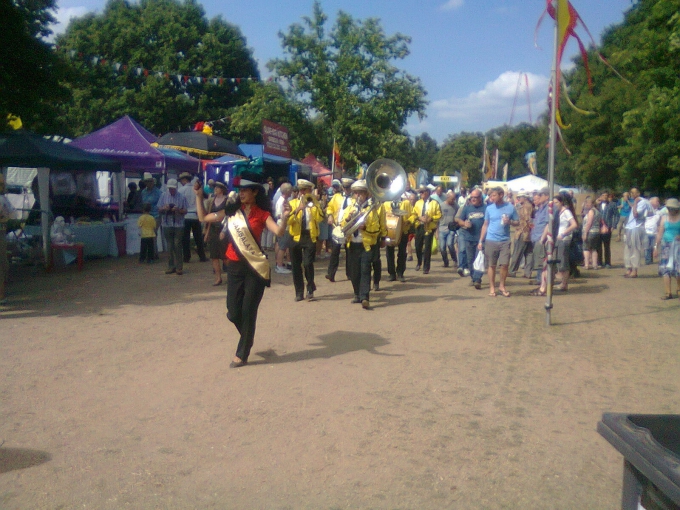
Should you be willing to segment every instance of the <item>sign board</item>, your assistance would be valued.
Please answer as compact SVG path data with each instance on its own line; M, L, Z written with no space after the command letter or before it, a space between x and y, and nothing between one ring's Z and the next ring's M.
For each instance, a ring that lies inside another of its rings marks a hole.
M451 183L456 184L460 181L459 180L458 176L434 176L432 179L433 183L437 183L446 184Z
M287 158L291 158L288 129L283 126L267 120L262 120L262 129L263 151L265 154L269 154Z

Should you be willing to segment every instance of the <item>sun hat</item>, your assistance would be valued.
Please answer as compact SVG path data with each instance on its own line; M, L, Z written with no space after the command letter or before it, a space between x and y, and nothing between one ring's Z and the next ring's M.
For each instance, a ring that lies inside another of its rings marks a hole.
M170 189L177 189L178 184L176 179L169 179L166 184L166 187Z
M154 180L154 178L150 172L144 172L143 176L143 180L146 181Z
M353 179L349 178L342 178L341 181L343 187L350 187L354 181Z
M229 190L228 189L226 185L224 183L220 182L214 182L214 185L213 185L215 188L219 188L225 191L225 192Z
M677 200L679 199L674 198L670 198L665 201L665 207L669 209L680 209L680 201Z
M334 179L332 182L332 187L341 187L342 185L341 181L337 179Z
M354 191L367 191L368 189L366 184L366 180L361 179L356 181L351 185L351 190Z
M179 180L185 179L185 178L190 180L192 179L192 175L188 172L183 172L179 174L178 179Z
M314 187L313 183L305 179L298 179L297 182L297 186L299 189L308 188L312 188Z

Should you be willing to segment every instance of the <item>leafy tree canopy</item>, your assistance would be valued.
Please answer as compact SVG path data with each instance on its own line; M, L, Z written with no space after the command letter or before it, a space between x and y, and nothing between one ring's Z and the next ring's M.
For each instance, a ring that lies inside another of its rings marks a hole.
M410 37L400 34L387 37L377 19L356 20L346 13L339 11L335 25L328 33L326 26L328 20L318 1L314 3L312 16L303 18L305 23L292 25L287 34L280 34L287 57L271 61L267 66L287 84L287 93L305 107L308 118L319 118L322 131L319 136L328 141L324 153L329 153L333 138L337 140L343 157L350 163L373 160L382 156L390 157L397 138L404 145L402 129L412 114L423 116L426 104L425 93L420 81L395 67L393 61L403 59L409 54Z
M234 83L226 79L217 84L207 81L196 83L192 80L182 84L169 79L165 75L235 78L260 77L256 65L239 29L218 17L208 20L201 6L194 0L141 0L138 4L123 0L110 0L101 15L90 14L72 21L63 35L56 39L60 53L68 58L75 55L71 62L78 76L67 83L73 94L73 100L64 106L64 115L72 135L83 135L128 113L155 133L184 130L198 120L213 120L225 117L229 109L247 100L251 94L249 82ZM108 65L93 65L92 57L103 58ZM114 71L112 63L119 63L126 66ZM151 71L140 75L136 72L137 68Z
M0 5L0 17L2 24L0 35L0 123L4 129L8 112L20 116L25 127L40 132L53 130L56 114L53 109L53 104L68 98L67 90L59 85L59 80L66 76L67 68L54 54L47 43L40 38L50 34L48 26L54 19L51 12L55 7L55 0L1 0Z
M680 0L639 0L629 9L622 24L612 27L605 33L600 50L625 78L626 82L615 76L592 55L590 60L595 87L592 95L588 92L583 62L577 58L575 68L567 74L571 96L580 107L595 112L593 116L585 116L565 110L565 119L573 126L563 133L574 155L569 161L577 181L595 188L614 186L620 189L635 186L660 194L677 193L680 182L680 115Z

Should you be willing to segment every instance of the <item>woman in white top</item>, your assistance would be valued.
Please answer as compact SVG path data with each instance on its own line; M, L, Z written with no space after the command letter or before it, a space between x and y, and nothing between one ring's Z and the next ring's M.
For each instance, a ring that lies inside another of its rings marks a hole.
M561 276L561 283L557 290L564 291L568 291L569 265L569 249L572 238L573 231L578 228L573 212L568 206L564 195L556 195L553 200L554 222L557 227L557 235L555 241L554 259L559 261L557 268L558 276ZM545 296L547 288L546 270L544 268L540 287L532 291L531 295L538 296ZM549 234L550 223L545 228L541 238L541 243L545 243L546 239Z

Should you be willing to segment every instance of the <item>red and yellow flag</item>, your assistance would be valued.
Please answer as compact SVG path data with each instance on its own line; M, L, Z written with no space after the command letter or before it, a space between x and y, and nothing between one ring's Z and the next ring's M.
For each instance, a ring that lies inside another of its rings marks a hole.
M566 45L571 36L575 39L579 47L586 73L589 89L592 93L593 86L587 53L585 46L575 30L579 22L583 27L590 38L593 46L596 46L594 38L578 13L569 0L546 0L547 5L537 24L536 33L546 13L557 23L558 39L558 44L556 56L556 63L557 83L552 85L553 100L551 102L555 110L557 124L564 129L570 127L563 124L559 110L559 92L560 86L563 82L560 69L561 61ZM597 52L598 58L620 78L625 80L601 54ZM566 95L566 85L564 85L566 101L580 113L590 113L576 108Z

